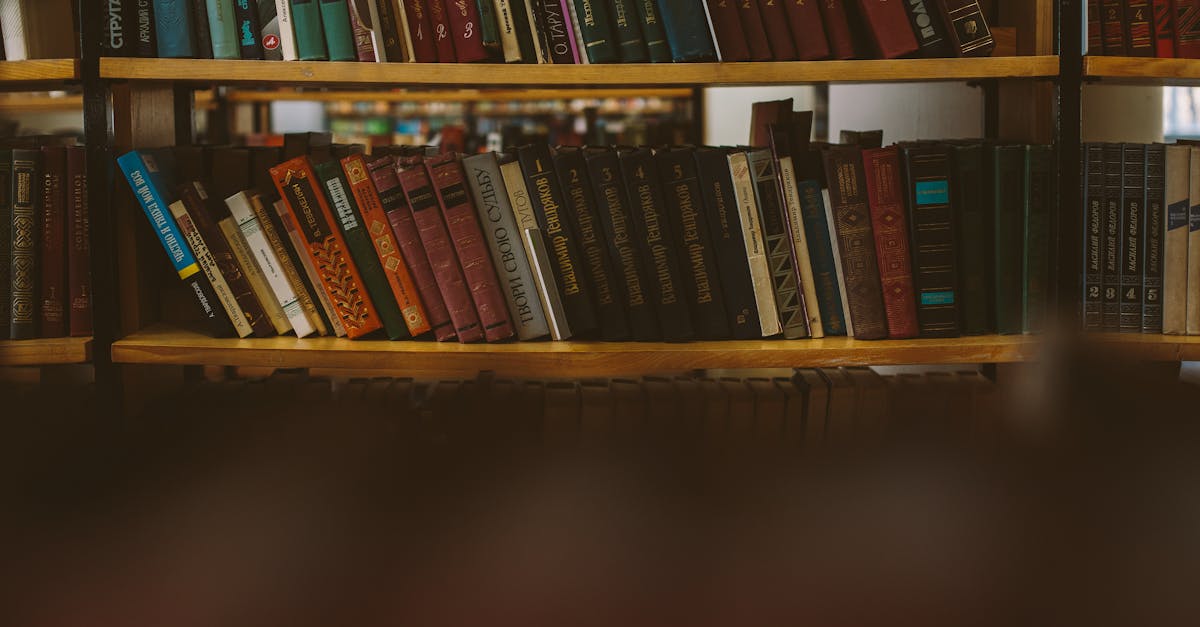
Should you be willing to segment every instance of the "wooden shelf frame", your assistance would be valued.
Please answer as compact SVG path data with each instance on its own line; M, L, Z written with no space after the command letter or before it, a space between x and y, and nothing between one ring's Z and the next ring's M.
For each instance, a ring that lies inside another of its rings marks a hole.
M76 59L34 59L19 61L0 61L0 91L28 90L72 83L80 81L80 61Z
M28 340L0 340L0 366L38 366L78 364L91 362L93 341L91 337L66 337Z
M1192 59L1090 56L1085 56L1083 60L1083 73L1085 80L1124 83L1177 85L1200 84L1200 60Z

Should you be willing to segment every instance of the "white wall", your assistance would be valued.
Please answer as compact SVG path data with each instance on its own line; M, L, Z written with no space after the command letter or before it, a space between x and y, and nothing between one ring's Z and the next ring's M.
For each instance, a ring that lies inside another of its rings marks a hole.
M1083 92L1083 118L1082 139L1086 142L1133 142L1149 143L1163 141L1163 87L1156 86L1086 85Z
M884 130L884 143L922 139L944 139L968 137L981 137L983 133L983 91L960 83L929 83L832 85L829 91L829 138L836 142L842 130Z
M749 143L751 106L756 102L793 98L795 111L813 110L815 99L815 90L808 86L789 86L787 87L746 87L712 88L705 90L705 132L704 143L708 145L743 145Z

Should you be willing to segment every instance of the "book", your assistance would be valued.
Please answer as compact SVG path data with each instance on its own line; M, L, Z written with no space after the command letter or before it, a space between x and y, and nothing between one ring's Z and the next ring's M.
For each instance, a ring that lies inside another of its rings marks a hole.
M829 0L818 3L831 51L832 59L852 59L856 57L856 51L845 4L845 0Z
M480 17L480 33L482 42L490 57L497 57L503 52L500 32L496 14L497 10L493 0L475 0L475 4Z
M1187 314L1189 300L1188 283L1189 231L1188 227L1191 159L1191 147L1184 145L1166 146L1166 167L1165 198L1166 212L1163 242L1162 333L1170 335L1183 335L1187 333ZM1090 200L1088 205L1089 219L1093 211ZM1090 238L1088 244L1090 253L1092 244Z
M38 249L40 237L43 165L43 154L38 150L17 148L12 151L12 175L9 196L11 204L11 224L9 252L11 261L9 325L11 339L31 339L37 337L39 318L39 308L37 286L40 272Z
M1188 294L1200 294L1200 148L1192 146L1190 150L1188 231ZM1187 302L1187 335L1200 335L1200 298L1189 298Z
M996 146L994 150L993 164L994 196L993 204L994 226L994 253L993 280L995 288L994 304L996 331L1000 334L1019 334L1023 332L1023 249L1024 217L1026 200L1025 161L1025 146Z
M763 337L745 240L727 154L723 149L699 148L694 152L703 203L722 286L730 335L734 339L758 339ZM760 260L765 261L761 247L755 253Z
M279 234L283 229L278 216L270 207L279 200L274 197L274 193L266 194L254 192L249 195L250 205L258 221L269 246L279 261L280 269L288 285L296 297L306 319L318 335L324 336L329 334L329 327L324 316L312 296L315 290L293 260L300 257L293 246Z
M724 62L750 61L750 53L749 46L738 15L737 0L706 0L705 7L720 60Z
M92 287L90 267L90 221L88 209L88 194L85 149L81 146L68 146L67 151L67 173L66 180L67 208L68 284L67 300L69 308L69 334L76 337L93 335L92 305ZM8 193L2 191L7 180L0 173L0 204ZM0 275L4 274L3 269L4 258L0 255ZM0 299L8 293L0 283ZM0 224L4 219L4 214L0 211ZM1 315L5 308L0 307Z
M716 60L717 56L704 8L704 0L658 0L661 17L674 62L682 62Z
M282 60L293 61L298 59L291 16L291 8L288 0L255 0L258 8L258 20L260 27L260 39L265 60Z
M653 63L671 62L672 57L664 26L662 22L657 0L634 0L648 54L648 60Z
M292 327L282 306L275 297L265 272L260 265L249 242L247 242L229 208L227 203L216 201L208 205L209 210L220 206L220 212L212 212L221 236L226 241L264 312L275 334L283 335L291 331Z
M951 191L951 151L944 145L906 147L903 152L904 168L907 174L907 202L909 210L909 229L911 233L913 285L916 291L917 318L920 337L957 337L960 333L960 306L955 219L956 214ZM963 246L976 245L972 241L964 240Z
M796 46L792 39L792 35L789 30L787 16L782 2L775 0L758 0L759 12L770 49L773 61L791 61L797 59Z
M1146 197L1143 227L1144 237L1143 276L1142 333L1163 333L1163 239L1165 235L1166 205L1166 146L1159 144L1146 145ZM1043 152L1050 153L1048 147Z
M547 317L552 339L557 341L569 339L572 335L564 306L559 296L561 292L555 278L553 269L540 228L527 228L522 230L523 239L526 247L530 254L531 268L537 290Z
M12 180L12 162L13 156L11 148L0 148L0 340L10 339L12 287L12 253L13 207L11 200L13 191Z
M1101 0L1087 0L1086 9L1087 24L1086 37L1086 48L1083 54L1099 56L1104 54L1103 37L1103 25L1101 5Z
M357 61L365 63L375 63L379 61L375 48L375 38L372 29L372 23L369 18L369 14L359 14L354 0L347 0L348 15Z
M734 196L737 202L738 212L758 317L758 324L763 337L771 337L783 333L776 299L770 259L762 228L762 218L759 210L755 186L748 157L745 152L735 151L727 156Z
M555 64L576 64L580 62L577 53L573 32L566 7L557 0L535 0L540 8L540 16L543 35L551 62Z
M1102 0L1102 30L1104 54L1108 56L1127 56L1127 47L1125 33L1123 0Z
M821 181L824 175L821 153L813 149L797 150L797 142L793 142L793 160L798 162L797 173L803 223L813 275L813 285L816 295L822 330L828 336L843 336L847 334L847 323L837 268L840 263L835 253L831 228L827 215L827 204Z
M609 4L601 0L573 0L573 8L577 17L579 33L584 43L584 51L590 63L613 63L619 60L618 47L615 40Z
M1049 146L1027 146L1026 151L1026 195L1024 225L1023 300L1023 333L1040 333L1044 328L1048 313L1048 303L1050 296L1050 221L1057 196L1057 180L1053 149ZM1161 329L1161 307L1159 303L1158 324ZM1161 202L1158 212L1161 220L1162 211Z
M920 52L920 56L928 58L937 58L953 56L946 30L946 26L940 18L935 0L913 0L904 3L909 21L917 40ZM1100 18L1097 12L1096 19Z
M134 56L142 58L152 58L158 56L158 48L156 26L156 21L154 13L154 0L136 0L135 9L136 22L135 27ZM0 27L3 23L3 16L0 16Z
M344 239L336 227L333 215L307 157L300 156L271 168L271 175L291 217L300 230L306 244L303 254L308 254L320 274L321 284L318 289L324 290L335 309L336 317L345 329L347 337L356 339L377 331L383 326L357 268L352 262Z
M905 190L910 188L903 181L900 149L894 147L863 150L867 193L889 339L903 339L916 337L922 330L918 324L916 290L914 286L913 257L920 259L922 252L910 249ZM920 241L916 228L917 214L930 204L930 196L938 193L949 196L949 181L944 179L933 186L932 195L929 186L921 187L922 181L917 183L916 200L912 205L914 243ZM948 208L949 199L937 198L938 204ZM906 161L915 159L905 151ZM914 172L910 164L908 173Z
M825 169L829 184L830 210L837 236L837 246L854 337L865 340L884 339L888 334L868 202L864 183L865 175L861 151L858 147L830 147L824 154Z
M16 61L30 59L26 36L26 11L28 10L20 0L0 0L0 34L2 34L5 60Z
M528 48L532 42L523 39L524 35L519 32L516 17L514 13L514 0L494 0L494 9L503 58L506 63L516 63L529 62L530 59L525 55L532 55L532 50Z
M522 63L535 64L546 63L547 59L541 39L537 31L537 20L531 4L536 0L509 0L512 6L512 17L519 47L521 51Z
M456 48L454 44L453 29L449 20L448 10L446 6L446 0L427 0L427 7L432 29L432 38L437 50L437 62L450 63L457 61Z
M425 63L438 62L438 47L436 41L436 34L433 29L429 9L424 0L401 0L403 10L408 26L408 39L413 49L413 61Z
M157 56L161 58L195 58L197 47L188 0L154 0L153 10L157 47ZM0 24L7 23L3 16L0 16Z
M329 61L352 61L357 59L357 53L354 43L353 32L350 25L347 4L347 0L318 0L322 26Z
M1180 58L1200 58L1200 0L1172 0L1175 11L1175 55ZM1109 54L1106 47L1105 54Z
M264 59L264 52L261 37L261 24L259 20L258 2L268 3L272 0L236 0L234 5L241 59L260 60Z
M793 98L772 101L754 102L751 108L751 115L749 145L758 148L770 147L771 137L770 125L775 124L789 123L793 112Z
M901 3L885 0L857 0L859 14L865 24L878 56L885 59L900 58L917 52L920 48L914 31L908 21L910 15Z
M1104 146L1098 143L1089 143L1084 145L1085 207L1083 295L1083 328L1087 331L1100 331L1103 327L1102 313L1103 305L1103 243L1105 227ZM1186 226L1188 208L1187 187L1188 170L1186 166L1183 173L1183 220ZM1184 277L1186 290L1186 253L1184 259ZM1184 228L1184 249L1186 250L1186 228Z
M980 6L978 0L938 0L945 16L948 33L952 42L952 49L958 57L982 57L989 56L995 47L995 43L983 11Z
M451 30L451 36L457 62L464 63L478 62L488 59L489 54L483 42L481 18L478 7L473 0L456 0L445 4L447 21Z
M42 174L37 183L36 193L40 195L40 240L37 248L38 266L38 338L63 337L68 335L67 270L65 263L67 258L66 239L66 149L62 146L42 146L41 150L42 156Z
M980 144L970 143L951 147L952 155L951 191L957 241L958 293L961 332L967 335L982 335L994 332L992 299L994 295L992 261L994 257L992 250L993 239L990 235L994 222L990 212L992 205L992 193L989 188L992 183L990 162L985 163L985 158L990 159L992 153Z
M1104 273L1103 277L1104 297L1102 312L1103 330L1115 332L1120 328L1121 278L1121 259L1123 252L1123 241L1121 235L1123 219L1123 190L1122 145L1111 143L1104 146L1105 180L1105 226L1103 258L1104 262Z
M211 285L218 300L233 326L235 334L242 339L251 335L254 331L219 269L215 259L205 243L185 207L184 201L178 200L169 205L169 209L186 241L191 248L201 268Z
M587 54L587 47L582 35L579 16L573 0L562 0L563 7L566 12L568 20L568 25L572 37L573 53L577 63L582 64L591 64L592 62Z
M195 40L197 44L197 58L214 59L212 41L212 35L209 22L207 2L197 1L190 4L192 12L192 21L195 31Z
M793 129L790 123L770 125L770 143L778 175L779 187L783 203L784 217L792 251L793 264L797 275L797 282L805 307L807 325L810 337L817 338L825 337L810 251L804 224L802 200L797 167L794 161L792 142Z
M785 209L781 195L774 158L769 149L751 151L747 155L751 178L754 184L756 203L758 208L762 235L769 265L777 310L783 335L787 339L807 338L811 335L807 322L808 317L803 298L803 290L793 260L793 247L784 213Z
M1122 248L1120 278L1121 291L1119 332L1141 333L1142 328L1142 311L1144 292L1144 245L1146 240L1144 230L1146 198L1146 146L1139 144L1122 144L1122 209L1121 238Z
M1124 37L1127 56L1142 57L1154 57L1156 50L1156 41L1153 27L1154 13L1151 0L1124 0Z
M805 0L782 0L787 14L791 35L796 47L797 60L820 60L830 57L831 51L825 31L818 3Z
M1155 56L1161 58L1175 58L1175 13L1173 4L1174 0L1153 0L1153 15L1154 19L1153 30L1155 38ZM1089 21L1089 43L1091 25Z
M328 325L329 332L338 337L347 337L347 330L338 315L338 311L327 291L322 288L321 274L310 255L303 252L306 248L306 241L294 217L290 212L286 203L280 198L271 205L296 254L295 256L308 279L308 285L312 286L312 291L321 307L320 311L322 320Z
M750 61L773 61L772 52L767 37L757 0L733 0L737 7L744 35L750 50Z
M226 205L246 244L265 280L270 293L261 296L261 300L272 296L286 318L288 325L295 333L297 337L306 337L317 332L312 322L306 315L296 294L283 271L282 264L267 239L263 228L252 206L250 196L245 192L240 192L224 200Z
M613 11L614 35L617 42L620 62L625 63L643 63L649 61L649 56L638 13L634 5L641 0L611 0ZM539 0L526 0L533 3ZM754 0L739 0L751 2Z
M324 29L322 24L321 9L317 0L291 0L292 17L296 42L298 58L302 61L325 60L329 58L329 53L326 45Z
M376 44L377 55L380 62L410 62L414 61L408 25L405 12L397 0L367 0L369 13L373 22L378 28L378 40ZM356 0L360 5L361 13L361 0Z
M199 47L211 43L212 57L218 59L236 59L241 58L241 52L237 30L237 22L234 12L234 0L205 0L207 8L207 21L211 42L197 42Z
M127 57L134 56L133 33L130 27L136 20L131 3L104 1L105 18L103 28L101 44L101 56L110 57ZM8 337L0 328L0 338ZM0 44L0 56L3 56L3 46ZM0 24L0 36L4 25ZM4 4L0 3L0 12ZM0 298L4 293L0 292Z

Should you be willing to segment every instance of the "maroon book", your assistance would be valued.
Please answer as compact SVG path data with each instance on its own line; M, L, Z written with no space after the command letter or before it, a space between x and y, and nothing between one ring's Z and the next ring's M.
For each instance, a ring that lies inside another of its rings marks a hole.
M737 0L706 0L712 25L720 55L720 59L725 62L749 61L751 57L749 46L738 15Z
M436 192L446 225L455 249L487 340L492 343L513 338L514 332L505 297L501 290L489 247L478 221L478 214L466 185L462 166L455 154L447 154L426 160L425 164Z
M407 198L413 221L436 279L439 291L447 308L459 342L464 343L476 342L485 339L476 308L467 287L463 272L441 215L438 197L421 157L401 158L397 163L399 180Z
M1124 9L1122 0L1102 0L1102 34L1105 56L1126 56L1127 52L1124 33Z
M429 13L429 9L424 0L403 0L402 4L407 18L408 26L408 35L413 45L415 62L426 62L430 63L439 61L435 37Z
M863 151L869 205L889 338L900 339L917 337L919 333L905 204L905 188L902 181L899 151L894 147Z
M818 60L828 58L831 52L824 28L818 3L804 0L783 0L788 17L791 32L796 48L798 60Z
M481 20L477 5L473 0L455 0L444 3L450 28L457 61L461 63L466 63L484 61L488 59L489 55L483 44L481 33Z
M388 155L369 163L368 168L384 211L387 216L402 256L415 284L435 338L439 341L449 341L455 338L454 328L418 232L396 173L394 159Z
M358 11L353 1L348 4L350 23L354 39L358 61L362 62L371 63L378 62L370 29L364 26L358 15Z
M831 52L831 56L836 59L853 59L856 55L853 37L850 28L844 0L827 0L819 3L820 10Z
M1156 48L1153 25L1154 19L1154 11L1151 0L1125 0L1125 42L1128 55L1138 57L1154 57Z
M67 147L67 159L66 176L68 213L66 222L68 254L68 277L69 331L72 336L89 336L93 333L92 310L92 292L91 288L89 222L87 197L86 150L80 146Z
M445 0L427 0L428 11L432 28L431 35L437 50L438 61L444 63L452 63L458 61L450 22Z
M867 25L870 37L879 56L886 59L898 58L910 55L918 51L919 45L903 5L894 1L884 0L857 0L863 20Z
M68 327L66 251L65 200L63 183L66 172L66 152L63 146L44 146L42 150L44 167L41 185L42 202L40 258L40 283L39 287L40 337L66 337Z
M1101 0L1087 0L1087 54L1097 56L1104 55L1102 31L1102 21Z
M772 61L772 54L764 27L757 0L735 0L744 35L750 50L750 61Z
M1153 4L1154 20L1154 33L1156 40L1156 57L1161 58L1172 58L1176 57L1175 46L1175 19L1174 0L1154 0ZM1089 42L1090 40L1090 26L1089 22Z
M774 61L792 61L797 59L796 47L788 27L788 20L785 9L779 0L758 0L760 14L770 47Z

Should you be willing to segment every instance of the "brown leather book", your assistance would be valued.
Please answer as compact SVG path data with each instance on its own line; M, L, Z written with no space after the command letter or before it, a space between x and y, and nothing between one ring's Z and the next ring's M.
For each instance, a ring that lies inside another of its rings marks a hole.
M728 62L748 61L751 57L750 49L738 14L737 0L706 0L708 14L719 51L721 61Z
M919 47L914 31L909 23L905 8L901 3L887 0L857 0L861 16L868 27L869 35L879 56L886 59L898 58L910 55L918 51Z
M445 222L446 228L454 245L469 290L488 342L502 341L513 337L514 331L504 295L500 288L488 245L478 221L476 209L467 189L462 166L456 155L448 154L425 161Z
M978 0L938 0L941 7L956 56L963 57L985 57L991 54L996 45Z
M432 27L432 36L437 52L437 61L443 63L452 63L458 61L453 36L451 35L452 29L445 0L427 0L426 4Z
M915 338L919 333L909 240L908 222L905 209L904 189L899 151L894 147L863 151L871 218L889 334L892 339Z
M865 340L886 339L888 335L868 199L865 182L866 178L860 148L837 146L826 150L823 156L829 185L830 209L838 239L837 246L844 275L845 289L855 338Z
M856 57L856 51L845 6L845 0L827 0L818 3L820 8L827 38L831 49L832 59L852 59Z
M66 198L64 194L64 178L66 174L66 152L63 146L45 146L41 148L43 157L43 173L39 181L34 182L41 187L37 191L41 196L42 202L39 255L40 259L40 276L38 296L39 326L39 337L66 337L68 325L66 250Z
M781 0L787 13L790 29L796 48L798 60L818 60L828 58L831 52L828 40L824 28L818 3L810 0Z
M740 18L744 35L749 47L751 61L772 61L772 54L757 0L735 0Z
M89 222L87 195L86 152L83 146L72 146L67 148L67 209L68 282L69 330L72 336L88 336L93 334Z
M774 61L792 61L798 58L795 44L792 39L792 35L788 27L788 18L783 4L778 0L758 0L761 18Z

